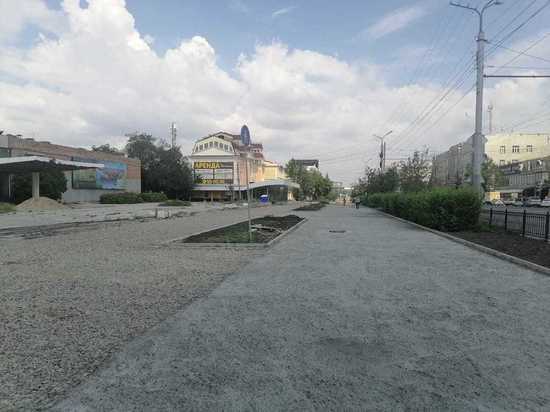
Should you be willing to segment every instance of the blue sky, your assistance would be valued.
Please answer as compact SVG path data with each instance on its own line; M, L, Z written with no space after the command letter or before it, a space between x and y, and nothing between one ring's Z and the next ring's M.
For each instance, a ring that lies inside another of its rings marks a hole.
M236 133L244 122L250 126L254 139L263 141L271 159L282 162L292 157L320 157L323 169L337 179L349 183L360 175L366 164L375 165L378 147L371 134L395 130L388 140L388 152L397 159L420 147L438 151L467 138L473 129L473 93L464 93L473 85L473 70L468 70L457 88L447 90L453 75L461 72L475 54L476 15L450 6L446 0L335 1L331 0L125 0L0 0L0 12L5 18L0 30L0 123L6 131L82 146L106 143L123 145L125 133L141 130L166 139L171 121L178 122L182 150L189 150L195 139L222 129ZM493 103L496 127L505 130L550 106L550 81L488 80L485 98ZM549 61L520 58L514 65L550 68L550 42L543 37L550 31L550 6L545 10L505 41L505 45L520 51L538 42L529 52ZM550 0L504 0L504 5L491 9L487 17L487 37L495 43ZM498 48L490 56L488 64L503 64L517 54ZM550 120L544 122L520 131L550 131ZM441 96L445 96L434 110L422 115ZM469 0L473 6L482 0Z

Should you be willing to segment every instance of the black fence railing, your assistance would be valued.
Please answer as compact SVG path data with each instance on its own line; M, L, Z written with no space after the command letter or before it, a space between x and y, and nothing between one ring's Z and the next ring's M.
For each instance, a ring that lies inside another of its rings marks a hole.
M492 208L490 209L483 209L481 213L481 221L491 226L503 227L505 231L518 233L525 237L539 238L548 241L550 233L550 211L543 213L530 213L526 210L520 211L512 211Z

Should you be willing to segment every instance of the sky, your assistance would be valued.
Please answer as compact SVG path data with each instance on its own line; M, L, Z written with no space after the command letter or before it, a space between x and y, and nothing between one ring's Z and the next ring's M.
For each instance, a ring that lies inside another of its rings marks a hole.
M450 6L446 0L335 1L331 0L63 0L0 0L0 130L62 144L86 147L108 143L122 148L127 133L140 131L168 140L172 121L178 125L178 141L184 153L189 153L195 139L221 130L236 133L244 123L250 127L253 141L264 143L266 158L284 163L291 158L316 158L332 179L349 185L361 176L366 166L376 167L379 143L373 135L393 132L386 138L389 162L399 162L417 149L437 153L471 136L474 125L474 56L478 21L472 12ZM503 4L489 9L486 14L487 74L550 74L550 0L503 0ZM550 132L550 79L486 79L485 106L493 105L493 131ZM472 6L487 2L469 0Z

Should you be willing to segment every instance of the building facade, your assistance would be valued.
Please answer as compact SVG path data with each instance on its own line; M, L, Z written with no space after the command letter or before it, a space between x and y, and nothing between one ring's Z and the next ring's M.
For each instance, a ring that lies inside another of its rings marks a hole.
M122 154L115 154L91 151L86 149L64 146L8 134L0 134L0 157L15 157L42 156L47 158L79 162L103 164L102 169L92 169L68 171L64 172L67 180L67 190L62 196L62 201L67 203L82 202L97 202L102 194L117 192L141 192L141 162L137 159L129 158ZM4 200L10 200L12 195L13 177L8 174L0 174L0 194Z
M195 186L193 192L193 199L198 200L223 201L246 198L247 180L255 198L265 193L273 200L287 200L295 184L288 180L282 166L277 163L264 159L263 144L242 140L241 136L224 132L220 132L197 140L193 146L192 153L189 157L195 177Z
M492 160L498 167L505 167L509 165L522 163L534 159L550 156L550 134L539 133L535 134L514 133L512 134L495 134L486 136L485 151L486 157ZM469 174L472 158L472 143L471 138L466 141L450 147L449 150L434 157L432 164L432 180L434 184L441 186L455 186L469 181Z

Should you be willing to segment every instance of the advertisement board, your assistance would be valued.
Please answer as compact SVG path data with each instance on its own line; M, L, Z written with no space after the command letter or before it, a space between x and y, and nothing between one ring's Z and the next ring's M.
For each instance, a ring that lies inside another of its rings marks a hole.
M233 162L202 161L193 162L193 169L195 178L198 184L215 185L224 185L233 184L234 178L234 170Z
M91 169L77 170L72 172L73 189L92 189L115 190L123 190L126 188L127 168L126 163L118 162L100 161L93 159L76 158L74 156L72 160L77 161L91 163L100 163L104 165L104 168L100 169Z

